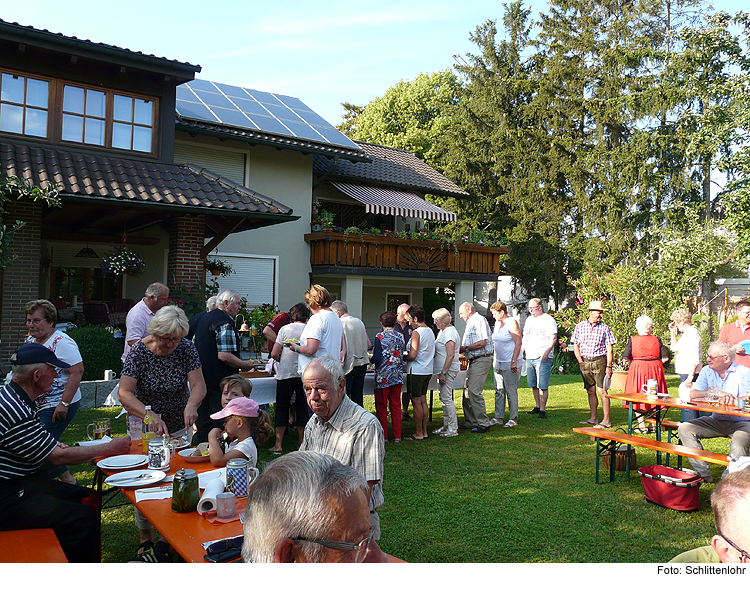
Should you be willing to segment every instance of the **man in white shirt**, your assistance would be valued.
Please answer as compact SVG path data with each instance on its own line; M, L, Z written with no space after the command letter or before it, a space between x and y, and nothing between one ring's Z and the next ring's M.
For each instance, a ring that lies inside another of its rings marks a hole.
M124 362L130 350L135 343L148 335L147 325L156 312L167 303L169 296L169 288L160 283L153 283L147 287L144 298L133 306L126 316L126 333L124 351L121 360Z
M348 305L340 300L336 300L331 304L331 308L341 320L344 337L346 354L343 366L345 374L347 395L356 403L363 407L363 394L366 371L369 361L368 351L370 344L364 323L359 319L348 314Z
M548 314L544 313L540 298L533 298L529 301L528 308L530 316L525 320L522 343L522 347L526 357L527 380L528 386L532 388L535 404L535 408L527 414L536 414L541 419L546 419L546 406L548 398L549 381L552 364L551 356L557 337L558 330L556 321Z
M466 388L463 400L463 408L465 419L464 424L459 425L459 429L469 429L474 433L484 433L492 426L486 412L486 405L483 392L485 382L491 368L494 348L488 321L485 317L477 313L471 302L463 302L459 309L459 315L467 324L459 352L464 354L468 360L468 366L466 378Z

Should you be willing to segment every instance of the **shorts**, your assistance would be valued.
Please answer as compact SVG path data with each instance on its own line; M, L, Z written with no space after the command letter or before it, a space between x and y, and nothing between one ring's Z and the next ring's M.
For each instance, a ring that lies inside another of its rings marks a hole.
M603 355L599 357L591 359L584 359L582 364L580 364L581 376L582 377L585 389L587 390L594 386L600 389L603 389L604 379L606 372L607 357Z
M410 398L417 398L422 396L426 396L428 389L429 383L431 379L432 375L407 374L407 378L408 394Z
M536 359L526 359L527 375L527 386L531 388L538 388L542 390L547 390L549 387L549 383L552 366L552 359L548 358L546 361L542 361L540 357Z

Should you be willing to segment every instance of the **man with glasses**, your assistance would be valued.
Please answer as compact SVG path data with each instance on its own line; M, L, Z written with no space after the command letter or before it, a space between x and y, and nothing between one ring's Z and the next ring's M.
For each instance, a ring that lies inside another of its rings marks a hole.
M222 290L217 297L217 307L203 316L196 328L194 343L199 355L206 388L206 394L199 408L193 445L208 441L208 435L212 428L223 426L221 420L212 420L209 416L222 410L220 380L240 370L249 370L253 368L253 361L240 358L240 349L241 341L235 325L235 318L241 306L239 293L229 290Z
M578 361L584 385L587 393L590 410L590 419L581 423L593 425L597 428L611 428L610 411L610 401L607 397L607 388L605 388L605 376L611 379L613 371L613 346L616 341L611 329L603 321L604 310L600 301L593 301L589 304L588 313L588 318L576 325L570 342L574 344L574 353ZM602 422L598 421L598 404L597 391L601 400L603 411Z
M328 455L307 451L297 451L272 461L250 490L248 495L244 523L244 542L242 553L245 562L261 563L351 562L403 562L382 552L374 538L374 531L370 525L367 497L369 488L360 472Z
M742 469L724 477L711 493L711 502L717 533L711 540L711 544L682 553L669 562L676 563L750 563L750 470Z
M541 419L546 419L546 407L552 362L551 355L557 339L558 328L555 320L549 314L544 313L540 298L532 298L527 305L530 315L525 321L522 342L522 346L526 359L527 383L532 389L536 407L527 414L536 415Z
M736 354L735 362L746 367L750 368L750 356L743 347L739 344L740 342L750 340L750 301L746 300L740 300L735 306L735 311L737 315L737 320L722 327L719 334L718 340L730 343L733 347Z
M465 421L458 429L470 429L472 433L483 433L490 429L491 424L486 412L486 405L483 393L484 385L492 365L494 348L491 331L486 317L476 312L474 305L470 302L463 302L459 308L459 315L466 322L466 326L459 352L465 355L468 361L468 367L466 375L466 386L462 403Z
M707 365L703 367L690 393L690 399L704 397L710 389L716 388L721 402L736 405L737 397L744 396L750 389L750 369L735 363L735 351L731 344L721 341L715 341L709 345L706 357ZM700 440L708 438L723 437L731 437L730 454L736 456L747 456L750 449L750 421L745 417L712 413L711 415L680 423L678 428L679 438L683 446L703 449ZM705 481L710 483L714 481L710 471L709 464L704 461L690 458L690 463Z

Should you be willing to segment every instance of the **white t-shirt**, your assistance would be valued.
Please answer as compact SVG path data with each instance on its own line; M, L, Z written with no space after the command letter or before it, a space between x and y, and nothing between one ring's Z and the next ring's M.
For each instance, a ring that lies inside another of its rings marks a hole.
M414 339L414 333L419 334L419 342L416 359L408 362L407 373L418 375L432 375L433 361L435 354L435 339L434 334L430 328L426 327L419 327L412 332L412 339Z
M300 337L300 345L305 347L308 338L316 339L320 343L317 352L313 355L306 355L299 352L298 361L300 376L306 365L315 357L330 357L336 360L340 361L343 328L340 318L331 310L321 310L311 316L304 328Z
M236 450L243 454L248 460L252 466L256 466L258 454L256 445L252 437L249 437L241 441L235 440L231 442L227 449L227 453L231 451Z
M72 366L82 362L82 358L76 342L69 336L61 331L55 330L42 345L49 349L61 360ZM56 368L58 375L54 380L50 390L37 397L35 401L39 409L55 408L59 403L70 376L67 370ZM73 403L80 401L82 396L80 386L70 402ZM25 342L34 342L33 338L29 336Z
M675 353L674 362L676 374L685 374L689 373L693 366L696 365L695 373L699 373L702 368L701 358L702 354L702 339L700 333L695 326L690 325L685 327L683 334L678 340L673 349Z
M439 332L438 336L435 342L435 356L433 366L433 373L436 374L442 372L445 362L447 352L446 345L448 342L453 341L455 345L454 358L448 371L458 371L460 368L459 353L461 338L456 328L452 324Z
M300 322L295 322L282 326L277 335L277 340L282 346L281 355L276 377L277 380L287 379L299 376L298 371L298 360L299 354L293 351L292 348L284 347L283 344L286 339L297 339L299 342L302 331L304 330L305 324Z
M524 325L522 345L527 360L531 360L540 358L546 349L550 347L550 344L554 345L554 338L558 331L557 323L549 314L545 313L538 316L529 316L526 320Z

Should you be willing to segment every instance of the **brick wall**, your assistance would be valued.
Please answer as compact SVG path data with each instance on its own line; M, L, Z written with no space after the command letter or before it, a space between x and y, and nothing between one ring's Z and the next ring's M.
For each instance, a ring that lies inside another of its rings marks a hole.
M41 218L42 206L25 200L19 201L14 200L7 203L3 223L10 227L17 219L27 223L18 233L9 250L18 257L3 273L2 284L2 307L0 311L1 324L0 333L0 364L5 369L11 355L23 340L26 334L23 307L29 300L38 299L40 286L39 282L41 245Z
M202 259L200 259L200 249L204 246L205 224L204 215L180 215L171 219L169 230L169 252L167 266L167 281L170 288L178 284L194 285L199 279L206 278Z

